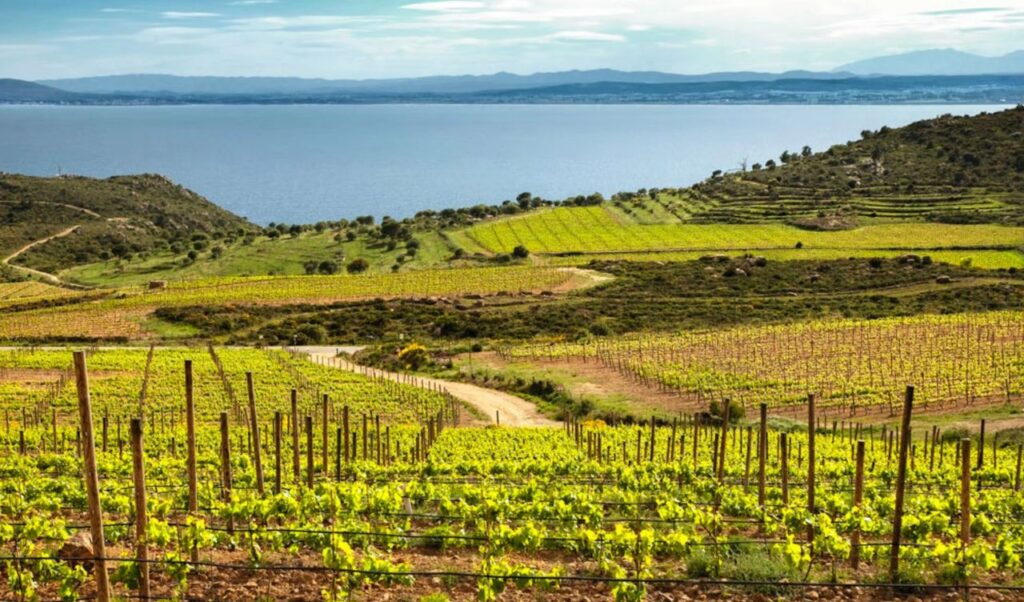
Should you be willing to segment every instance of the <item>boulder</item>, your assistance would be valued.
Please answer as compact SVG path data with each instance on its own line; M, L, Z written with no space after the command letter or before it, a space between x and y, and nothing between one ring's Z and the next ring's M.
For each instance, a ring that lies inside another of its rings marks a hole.
M946 275L941 275L936 278L936 283L941 284L950 284L952 281L951 277L950 277Z
M93 563L92 560L95 556L91 533L83 530L76 533L67 540L60 549L57 554L58 558L73 566L80 565L87 571L91 571Z

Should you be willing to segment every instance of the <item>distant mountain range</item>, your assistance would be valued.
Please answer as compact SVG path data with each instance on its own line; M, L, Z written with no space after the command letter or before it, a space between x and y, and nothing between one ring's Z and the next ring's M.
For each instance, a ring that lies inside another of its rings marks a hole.
M1024 50L1014 52L998 57L986 57L950 49L939 49L910 52L902 54L879 57L855 62L838 67L835 72L869 76L874 75L906 76L911 75L970 75L993 74L1024 74Z
M71 92L90 94L167 95L297 95L364 94L396 95L401 94L463 94L569 85L580 85L613 82L627 84L672 84L735 81L770 81L782 79L834 79L852 76L848 73L797 71L780 73L744 72L726 72L697 75L684 75L650 71L627 72L609 69L581 70L520 75L502 72L490 75L470 76L436 76L416 78L354 80L340 80L268 77L188 77L168 75L141 74L40 81L39 84Z
M1024 50L999 57L983 57L953 50L930 50L858 61L829 72L791 71L782 73L730 72L690 75L651 71L581 70L520 75L502 72L490 75L354 80L311 79L284 77L198 77L150 74L122 75L39 81L0 80L0 103L119 104L293 104L308 103L331 104L423 102L428 103L656 102L677 103L806 103L837 104L876 103L1017 103L1024 100Z

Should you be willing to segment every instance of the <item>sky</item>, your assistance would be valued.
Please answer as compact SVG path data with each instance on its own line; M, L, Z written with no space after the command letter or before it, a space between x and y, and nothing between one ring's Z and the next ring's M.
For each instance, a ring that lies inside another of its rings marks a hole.
M933 48L952 48L992 56L1024 48L1024 0L989 0L946 2L931 0L341 0L0 0L0 77L39 79L132 73L359 78L407 77L446 74L527 73L573 69L609 68L694 73L737 70L778 71L793 69L828 70L848 62L881 55Z

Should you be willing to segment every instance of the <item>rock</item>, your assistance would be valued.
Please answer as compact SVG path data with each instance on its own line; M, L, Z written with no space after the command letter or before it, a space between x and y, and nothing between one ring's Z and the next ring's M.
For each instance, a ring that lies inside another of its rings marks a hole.
M80 565L87 571L91 571L93 563L92 560L95 556L91 533L83 530L76 533L67 540L57 553L57 557L73 566Z
M149 281L148 286L149 290L157 290L166 288L168 282L161 280Z
M936 278L936 283L941 284L950 284L952 281L951 277L945 275L941 275Z
M821 279L821 275L817 273L812 273L809 278L810 282L817 282Z

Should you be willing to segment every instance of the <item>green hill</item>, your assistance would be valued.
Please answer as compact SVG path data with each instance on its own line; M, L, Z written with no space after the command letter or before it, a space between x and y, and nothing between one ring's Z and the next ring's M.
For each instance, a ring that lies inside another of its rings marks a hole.
M161 176L147 175L116 177L102 180L82 177L43 178L0 173L0 253L6 258L34 242L54 237L17 255L11 263L51 273L73 266L170 248L213 245L219 240L237 237L257 230L256 226Z
M902 127L863 132L861 139L812 154L808 148L783 153L780 157L751 165L746 171L716 175L685 192L676 208L687 213L690 221L698 223L788 221L813 227L839 227L856 218L911 219L959 223L1021 223L1024 219L1024 105L1014 109L968 117L943 116Z

